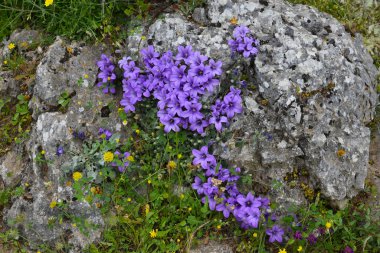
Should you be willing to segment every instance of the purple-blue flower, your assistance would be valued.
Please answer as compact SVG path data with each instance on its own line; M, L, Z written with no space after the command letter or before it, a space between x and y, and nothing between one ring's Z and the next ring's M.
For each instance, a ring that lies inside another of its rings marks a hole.
M282 237L284 233L284 230L280 227L278 225L274 225L271 229L267 229L266 232L267 235L269 235L269 242L273 243L274 242L276 241L280 243L282 242Z

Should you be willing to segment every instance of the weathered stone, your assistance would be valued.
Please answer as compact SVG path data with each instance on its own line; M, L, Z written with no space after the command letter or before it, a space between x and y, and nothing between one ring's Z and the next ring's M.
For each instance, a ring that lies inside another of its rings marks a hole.
M316 189L320 189L324 195L334 201L340 201L354 196L363 188L367 170L369 142L369 130L364 126L373 118L377 97L375 90L375 78L378 72L364 46L360 34L353 39L338 21L328 15L306 6L289 4L279 0L260 1L256 0L244 1L226 1L209 0L207 8L210 25L205 27L192 23L179 14L167 14L164 19L157 20L149 29L149 39L159 51L172 50L180 45L189 44L206 55L223 61L225 70L230 68L232 62L227 41L231 37L234 26L229 21L235 17L239 24L247 25L254 34L261 42L260 51L253 64L251 80L258 90L245 97L245 104L248 110L230 128L238 134L216 149L216 153L232 164L240 165L257 177L266 177L267 183L274 179L281 180L296 168L306 168L310 175L310 185ZM139 51L136 47L139 35L129 38L129 48L132 53ZM258 98L268 100L268 106L261 106L256 102ZM244 140L242 148L235 145L238 140ZM341 157L336 152L342 148L346 153ZM271 172L282 166L278 173Z
M195 8L193 13L192 15L192 19L193 17L194 21L202 25L206 25L208 22L206 11L204 8Z
M234 252L231 246L228 244L215 241L210 241L208 244L204 245L200 245L194 249L192 249L191 248L190 253L230 253Z
M26 166L22 159L23 158L13 151L10 151L0 161L3 160L0 164L0 174L4 182L6 187L10 187L10 188L14 187L20 182L22 173Z

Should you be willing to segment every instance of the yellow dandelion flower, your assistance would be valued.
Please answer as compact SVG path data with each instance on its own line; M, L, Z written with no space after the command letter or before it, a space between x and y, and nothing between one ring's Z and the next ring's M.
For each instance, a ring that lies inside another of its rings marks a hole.
M127 202L131 202L133 200L131 198L127 198Z
M51 205L49 205L52 210L57 204L58 203L54 200L49 204Z
M127 159L128 161L133 162L135 161L133 156L128 156Z
M111 152L108 152L104 153L104 154L103 158L105 162L109 162L113 161L114 157L114 154Z
M326 222L325 226L327 228L325 229L330 229L332 225L330 222Z
M176 168L177 164L173 161L169 161L167 165L167 169L170 170L174 170Z
M74 172L72 176L74 180L74 181L78 181L79 180L83 177L82 173L78 172Z
M54 0L45 0L45 6L47 7L53 4Z
M297 250L299 252L301 252L303 249L302 245L301 247L300 245Z
M253 237L256 238L257 238L258 234L257 233L253 233Z
M8 49L11 50L15 48L15 44L14 43L10 43L8 46Z
M156 238L157 236L158 229L154 230L154 228L150 233L150 237L152 238Z
M237 25L238 23L238 19L236 17L232 17L234 18L231 18L230 23L233 25Z
M47 151L43 150L40 152L42 155L46 154L46 152Z
M9 63L8 62L7 60L3 60L5 61L3 62L5 65Z
M280 249L278 253L287 253L286 249L284 248L285 249Z
M91 193L95 194L96 192L96 187L91 187L90 190Z
M219 231L221 229L221 225L217 225L216 229L217 228Z
M346 151L342 149L339 149L337 152L337 156L340 157L344 156L346 153Z
M140 130L138 129L135 130L136 134L140 134Z
M28 42L24 41L21 43L21 47L26 48L28 47Z
M89 78L89 75L88 74L84 74L84 78L87 79Z

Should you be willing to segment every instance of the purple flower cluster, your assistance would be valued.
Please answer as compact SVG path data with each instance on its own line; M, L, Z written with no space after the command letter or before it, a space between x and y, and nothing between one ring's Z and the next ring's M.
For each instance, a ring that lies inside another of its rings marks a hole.
M110 166L117 167L120 173L124 172L126 168L129 164L128 158L130 155L130 153L128 152L121 153L120 151L115 151L114 154L116 158L118 158L119 159L115 162L112 162Z
M108 140L112 137L112 132L109 131L109 130L101 128L99 128L98 134L100 137L100 138Z
M192 152L194 156L193 163L195 165L200 165L204 171L206 177L204 181L199 177L195 177L195 181L192 185L192 188L197 191L197 193L203 197L201 202L205 203L208 202L209 208L212 210L223 212L224 217L228 218L232 214L241 225L245 229L258 227L261 213L267 211L269 207L269 200L266 198L256 197L249 193L246 195L239 192L236 184L239 176L232 173L227 169L222 168L222 165L218 166L215 157L208 152L208 147L204 146L199 150L194 149ZM236 168L234 172L239 172L241 168ZM283 235L276 235L277 239Z
M237 52L241 54L246 58L257 55L258 53L259 40L254 39L249 29L245 26L239 26L234 29L233 35L234 39L229 39L228 43L230 47L233 52Z
M115 88L113 84L116 78L116 76L114 72L115 67L112 62L106 55L102 54L101 56L101 60L100 60L96 63L100 70L100 74L99 72L98 77L101 81L96 85L99 87L103 87L102 91L106 94L110 92L110 93L115 94L116 92Z
M161 55L155 51L153 46L149 46L141 51L142 59L145 67L139 67L138 64L129 57L125 57L118 62L119 66L123 71L123 98L120 103L124 108L125 112L135 111L135 107L136 103L152 96L159 101L157 104L159 110L157 114L164 127L165 132L173 131L178 132L180 128L187 129L203 134L206 127L210 125L214 125L217 131L221 131L223 128L234 115L242 112L242 100L240 96L240 90L233 87L230 88L230 92L222 99L217 101L212 107L212 111L206 111L201 102L202 96L211 94L220 83L218 78L222 73L222 62L213 60L193 50L191 46L178 46L178 54L174 55L170 50ZM110 86L116 77L113 73L114 67L109 59L104 54L98 64L101 71L98 77L103 80L97 86L107 84L103 91L106 93L109 89L113 94L115 89Z

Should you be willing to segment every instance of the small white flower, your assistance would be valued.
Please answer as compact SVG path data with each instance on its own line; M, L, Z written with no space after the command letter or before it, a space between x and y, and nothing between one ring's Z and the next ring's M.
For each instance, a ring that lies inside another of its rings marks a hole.
M84 107L80 107L79 110L79 112L83 112L84 111Z

